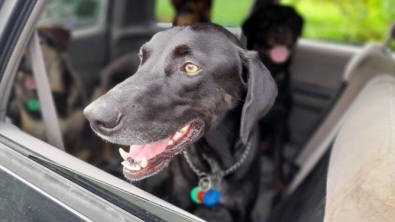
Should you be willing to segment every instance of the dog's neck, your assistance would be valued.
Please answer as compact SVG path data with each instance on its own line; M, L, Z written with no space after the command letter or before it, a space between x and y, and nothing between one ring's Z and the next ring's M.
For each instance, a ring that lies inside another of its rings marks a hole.
M206 172L210 172L214 169L208 164L207 157L215 161L215 162L222 171L232 166L238 159L239 155L237 156L235 155L239 149L244 148L236 145L240 138L240 125L241 113L242 107L241 106L229 112L222 122L216 127L210 130L200 139L194 144L193 157L195 163Z

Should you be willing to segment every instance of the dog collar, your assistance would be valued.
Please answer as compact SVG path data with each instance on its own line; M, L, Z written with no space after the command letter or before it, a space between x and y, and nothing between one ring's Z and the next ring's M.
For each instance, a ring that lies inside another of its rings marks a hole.
M251 141L253 136L251 135L248 141L245 149L242 155L238 161L226 170L222 170L218 168L217 172L206 173L198 169L191 161L188 156L187 150L182 151L185 158L188 164L195 174L199 177L199 181L198 186L193 188L190 193L190 196L193 202L197 204L203 204L206 206L215 206L219 201L221 197L220 188L223 177L228 175L238 169L245 161L250 151L251 147ZM208 161L211 167L216 160L207 157L203 157Z

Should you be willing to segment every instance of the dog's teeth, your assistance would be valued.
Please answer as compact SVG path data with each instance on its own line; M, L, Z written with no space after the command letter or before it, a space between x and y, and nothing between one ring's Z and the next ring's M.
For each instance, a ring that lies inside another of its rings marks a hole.
M121 156L124 160L128 160L127 159L129 156L129 154L121 148L119 148L119 152Z
M142 161L141 160L140 165L142 168L146 168L148 164L148 162L146 158L144 157Z
M188 130L190 125L189 124L180 130L179 131L183 133L187 132L187 130Z
M121 164L124 166L130 166L131 164L127 161L123 161Z
M173 140L169 140L168 144L166 145L173 145L174 143L174 141Z
M130 170L134 170L132 166L128 164L126 164L124 165L123 163L124 167Z
M182 133L178 132L176 132L174 136L172 137L176 140L180 139L183 135Z
M132 165L130 164L126 161L122 162L122 165L124 165L124 167L132 171L137 171L141 169L141 167L137 164L132 164ZM125 163L126 162L128 163Z
M136 164L134 166L134 170L137 171L141 169L140 165Z

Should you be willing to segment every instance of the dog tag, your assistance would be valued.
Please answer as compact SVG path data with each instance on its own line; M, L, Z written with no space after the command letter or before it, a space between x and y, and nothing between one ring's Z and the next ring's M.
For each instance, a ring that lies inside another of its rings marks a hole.
M190 195L190 196L194 203L195 202L196 204L200 204L202 203L198 198L198 194L201 190L200 187L196 187L192 189Z
M212 188L212 179L214 178L208 177L204 177L199 180L199 185L191 190L190 196L193 201L197 204L203 204L206 206L213 206L217 204L219 202L220 198L220 192L218 189ZM219 184L220 180L216 182Z
M200 203L202 204L203 202L203 197L205 193L205 191L204 190L200 190L197 194L197 197Z
M203 196L203 201L204 205L209 206L213 206L217 204L219 202L220 198L220 194L219 190L215 189L211 189L207 191L206 191Z
M27 102L26 106L27 104L27 109L30 111L38 111L40 107L40 104L38 100L34 99L31 99Z

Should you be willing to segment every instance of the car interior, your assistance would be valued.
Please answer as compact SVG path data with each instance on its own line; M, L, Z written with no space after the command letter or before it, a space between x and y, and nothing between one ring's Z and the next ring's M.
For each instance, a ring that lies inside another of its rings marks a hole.
M395 54L390 44L395 37L395 25L389 24L387 38L358 45L354 45L300 38L294 51L291 69L291 92L294 100L289 120L290 136L284 154L286 165L284 169L290 178L290 183L283 192L278 192L272 182L274 162L270 157L263 156L261 182L258 199L252 214L253 221L279 222L298 221L371 221L379 215L383 217L380 221L391 221L395 216L393 209L394 203L385 199L394 192L392 185L394 143L392 139L395 130L393 122L395 115L394 109L395 71ZM83 193L89 197L84 203L75 198L81 195L80 188L66 181L70 180L119 207L145 221L178 221L177 208L156 197L149 197L149 205L140 200L147 194L138 188L141 184L129 184L119 172L120 158L117 149L109 145L99 151L88 150L68 152L91 165L63 153L68 144L62 137L57 117L60 111L55 109L51 97L53 89L44 80L47 60L40 50L43 39L36 32L27 46L32 59L32 72L42 74L35 77L44 124L46 140L41 141L27 134L21 136L17 133L25 128L19 129L11 112L12 102L7 103L7 124L0 123L0 142L17 148L18 153L28 153L23 146L12 141L24 141L33 154L29 154L31 160L47 167L52 172L62 175L62 179L57 179L51 174L45 176L31 164L22 160L18 161L20 165L13 168L24 174L26 178L40 178L41 185L52 178L58 186L70 186L70 198L81 208L97 197ZM119 0L115 1L99 0L81 0L79 5L67 0L52 0L47 2L38 22L38 26L61 25L71 30L67 53L73 68L80 78L89 102L95 95L95 90L100 84L100 75L106 67L126 55L137 55L141 46L155 34L172 26L170 22L157 21L156 12L159 2L169 0ZM269 0L250 0L245 18ZM245 44L246 39L240 26L224 26ZM4 159L13 153L0 144L0 158ZM166 170L157 175L158 180L141 183L159 183L166 179ZM91 210L93 215L105 208L99 205ZM106 157L94 162L90 162L95 154ZM127 213L115 210L108 218ZM184 220L200 220L188 213ZM158 218L156 213L170 210L173 214L159 213ZM62 13L54 14L60 7L64 7ZM146 209L149 217L141 216ZM52 216L48 214L45 218L50 221ZM87 137L85 132L80 132L83 138ZM26 174L22 169L31 169ZM8 159L10 165L17 164ZM82 147L87 145L80 141ZM227 3L218 0L222 5Z

